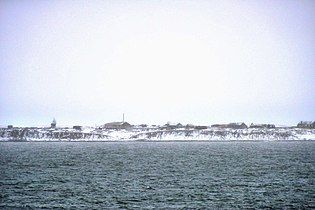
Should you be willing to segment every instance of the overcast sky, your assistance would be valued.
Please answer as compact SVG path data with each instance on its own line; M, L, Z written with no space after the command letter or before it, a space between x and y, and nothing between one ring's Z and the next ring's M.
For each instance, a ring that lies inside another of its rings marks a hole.
M296 124L301 120L315 120L315 1L257 1L95 1L32 1L2 0L0 6L0 126L10 124L24 126L49 125L54 116L58 125L98 125L112 121L120 121L124 112L129 123L165 124L166 121L209 125L213 123L236 122L256 122L282 124Z

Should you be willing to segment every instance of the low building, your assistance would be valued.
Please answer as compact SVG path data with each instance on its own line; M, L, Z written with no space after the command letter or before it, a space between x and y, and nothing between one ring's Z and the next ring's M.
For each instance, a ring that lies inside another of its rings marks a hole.
M299 128L307 128L314 129L315 127L315 121L302 121L298 123L297 126Z
M140 124L139 126L143 128L146 128L147 126L147 124Z
M242 122L240 123L230 123L228 124L228 128L239 129L244 129L248 128L246 124Z
M240 123L236 123L222 124L215 124L211 125L211 127L218 128L224 128L239 129L244 129L248 128L246 124L242 122L238 122Z
M181 123L173 124L169 122L167 123L163 126L163 129L171 130L174 129L183 128L184 127Z
M209 127L205 126L195 126L194 128L198 130L207 129Z
M177 123L176 126L178 128L183 128L184 127L181 123Z
M212 125L211 126L211 127L216 128L226 128L227 126L227 124L214 124Z
M258 124L250 123L252 124L248 127L253 128L265 128L270 129L275 128L275 125L273 124Z
M130 128L133 126L127 122L112 122L110 123L105 123L107 124L103 125L103 128L108 129L125 129Z
M185 129L194 129L196 127L192 124L187 124L185 127Z
M74 128L73 129L80 131L82 130L82 126L76 125L72 127Z

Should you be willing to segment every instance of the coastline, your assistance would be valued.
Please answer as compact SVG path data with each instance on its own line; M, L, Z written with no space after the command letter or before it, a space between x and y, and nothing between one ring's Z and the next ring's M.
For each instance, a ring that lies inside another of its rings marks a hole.
M137 127L129 129L101 129L88 127L80 131L68 128L10 128L0 128L0 142L73 142L167 142L171 141L176 142L191 142L202 141L206 142L211 141L215 142L222 141L305 141L310 141L315 140L315 129L291 128L274 128L270 129L254 128L239 129L223 128L190 129L177 128L173 129L149 128L145 128L145 129Z
M0 141L0 143L123 143L121 144L128 143L232 143L241 142L239 143L253 142L262 143L260 142L272 143L277 142L281 143L281 142L285 143L292 142L315 142L315 140L311 139L312 140L123 140L99 141L89 141L83 140L75 141L71 140L69 141L59 140L61 141L53 140L47 141L43 140L31 141L33 140L25 141L13 141L15 140Z

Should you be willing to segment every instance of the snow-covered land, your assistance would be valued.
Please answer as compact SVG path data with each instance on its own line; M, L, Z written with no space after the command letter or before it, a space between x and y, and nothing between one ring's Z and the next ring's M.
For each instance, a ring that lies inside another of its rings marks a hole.
M248 128L242 129L220 128L214 128L208 127L200 129L201 128L189 128L185 127L177 128L168 128L164 126L148 127L135 126L125 129L111 129L87 127L83 127L82 130L78 130L70 128L16 128L0 128L0 141L141 141L162 141L181 140L185 141L214 140L315 140L315 129L308 129L288 127L286 128Z

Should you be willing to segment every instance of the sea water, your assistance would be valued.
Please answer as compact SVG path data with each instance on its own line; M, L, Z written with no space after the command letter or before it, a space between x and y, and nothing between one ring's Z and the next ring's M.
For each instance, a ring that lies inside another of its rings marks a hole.
M310 141L274 142L254 141L245 142L4 142L0 143L0 208L6 209L13 208L54 208L115 209L119 208L126 209L162 209L234 208L315 208L315 142Z

